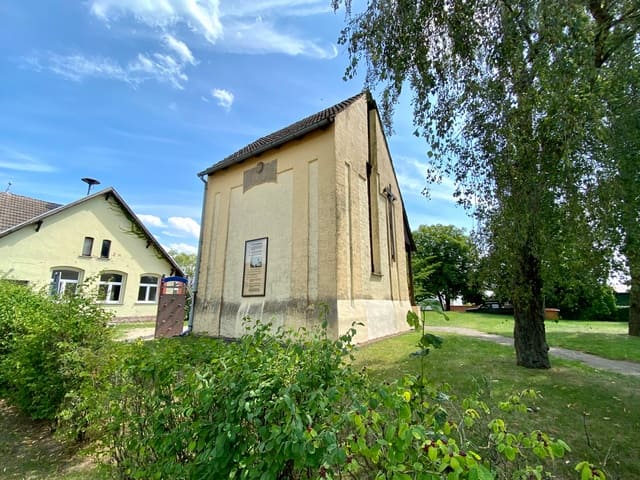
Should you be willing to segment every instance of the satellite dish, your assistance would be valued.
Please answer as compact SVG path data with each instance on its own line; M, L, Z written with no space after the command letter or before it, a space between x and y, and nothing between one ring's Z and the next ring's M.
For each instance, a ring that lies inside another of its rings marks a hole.
M93 185L101 184L99 180L93 178L86 177L81 179L84 182L88 184L87 194L88 196Z

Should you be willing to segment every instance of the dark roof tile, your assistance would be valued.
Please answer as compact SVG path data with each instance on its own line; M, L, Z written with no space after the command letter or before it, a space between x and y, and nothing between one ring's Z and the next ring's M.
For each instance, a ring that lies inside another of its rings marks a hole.
M49 211L57 208L62 205L45 201L23 196L13 194L9 192L0 192L0 232L20 224Z
M344 110L360 97L364 95L368 96L368 92L362 92L345 100L296 122L284 128L263 137L251 143L200 173L199 175L207 175L241 162L249 158L293 140L324 126L332 122L337 114Z

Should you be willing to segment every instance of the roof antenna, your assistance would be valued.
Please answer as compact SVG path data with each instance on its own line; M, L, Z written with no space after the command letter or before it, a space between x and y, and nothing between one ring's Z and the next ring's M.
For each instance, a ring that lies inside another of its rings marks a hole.
M12 183L13 182L9 181L7 186L5 190L5 193L8 193L12 185Z
M88 196L93 185L100 184L100 181L97 180L93 178L86 177L81 179L84 182L88 184L87 194L86 195Z

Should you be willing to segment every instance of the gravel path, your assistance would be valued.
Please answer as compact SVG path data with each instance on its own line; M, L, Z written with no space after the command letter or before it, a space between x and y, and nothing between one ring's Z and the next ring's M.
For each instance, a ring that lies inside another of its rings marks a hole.
M640 377L640 363L625 361L607 359L594 355L558 347L550 347L550 353L555 356L561 358L579 361L599 370L603 370L631 376ZM505 345L513 346L514 343L512 338L486 333L473 329L461 327L435 326L429 326L429 331L451 333L486 340Z

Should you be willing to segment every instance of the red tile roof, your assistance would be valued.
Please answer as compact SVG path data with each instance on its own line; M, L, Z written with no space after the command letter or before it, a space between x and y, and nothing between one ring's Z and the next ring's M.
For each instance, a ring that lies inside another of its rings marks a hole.
M0 232L20 224L49 211L62 206L54 203L18 195L8 192L0 192Z
M249 158L298 138L317 129L329 124L334 120L336 115L345 109L360 97L364 95L368 96L368 92L362 92L332 106L305 118L277 131L258 139L205 170L199 173L199 175L207 175L241 162Z

